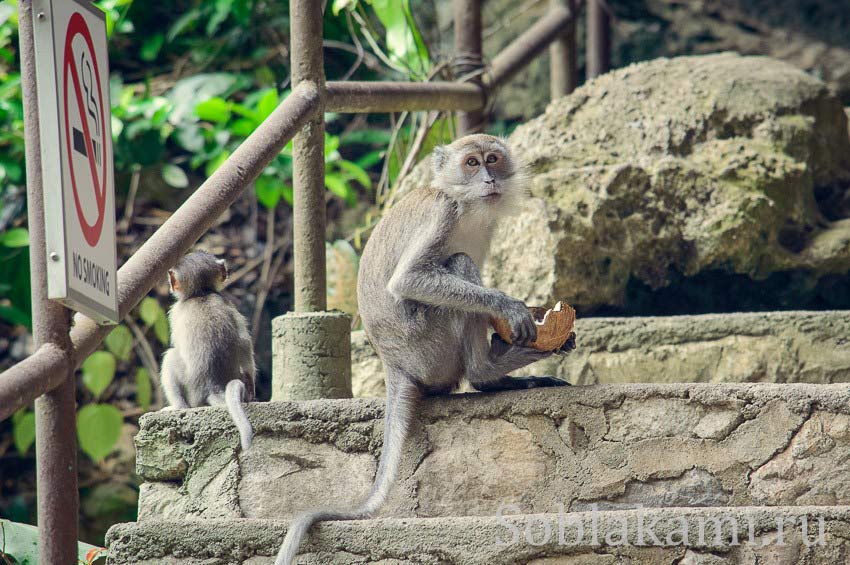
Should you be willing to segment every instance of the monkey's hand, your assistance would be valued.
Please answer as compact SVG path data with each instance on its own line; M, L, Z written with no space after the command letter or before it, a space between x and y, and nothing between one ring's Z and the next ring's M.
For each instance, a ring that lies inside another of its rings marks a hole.
M576 349L576 336L575 332L571 332L567 340L562 347L555 351L556 354L568 354L572 351Z
M524 346L536 340L537 334L537 327L530 311L522 301L506 296L505 301L500 309L500 314L508 323L511 329L511 340L514 345Z

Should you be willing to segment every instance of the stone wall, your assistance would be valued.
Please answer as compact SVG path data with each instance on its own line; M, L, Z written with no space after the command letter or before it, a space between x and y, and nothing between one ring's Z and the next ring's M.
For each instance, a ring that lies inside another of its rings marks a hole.
M388 517L493 516L501 503L516 503L523 513L553 512L562 503L567 510L616 509L644 506L850 505L850 490L845 479L850 470L850 389L847 385L617 385L535 390L511 393L451 395L426 401L405 450L398 481L380 515ZM374 475L381 443L383 401L366 400L255 404L247 411L256 432L253 448L245 453L238 453L238 436L224 409L214 408L145 414L137 441L137 470L143 481L138 518L142 521L153 518L285 518L316 505L343 507L356 504L367 491Z

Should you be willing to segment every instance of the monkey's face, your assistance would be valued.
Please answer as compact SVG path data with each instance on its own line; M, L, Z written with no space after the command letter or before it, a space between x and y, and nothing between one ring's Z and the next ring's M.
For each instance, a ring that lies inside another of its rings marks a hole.
M516 190L516 173L509 150L505 144L497 138L486 135L473 135L461 139L448 146L435 149L433 159L435 185L457 201L466 203L503 204L505 200L512 199Z

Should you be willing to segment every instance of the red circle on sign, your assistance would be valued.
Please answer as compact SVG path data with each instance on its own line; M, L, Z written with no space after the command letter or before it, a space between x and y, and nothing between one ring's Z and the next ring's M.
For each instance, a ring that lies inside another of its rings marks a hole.
M106 141L107 125L104 121L104 101L98 67L91 35L85 20L81 14L75 12L71 17L67 28L64 51L63 90L66 140L71 182L78 219L86 241L92 247L96 246L101 236L105 214L107 169ZM100 120L103 142L101 169L102 179L98 176L91 136L82 96L77 68L72 46L73 41L78 34L82 37L91 54L98 94L100 111ZM72 80L81 121L94 194L97 206L97 218L94 224L88 223L83 212L79 197L73 161L73 151L70 131L68 97L68 85L69 73Z

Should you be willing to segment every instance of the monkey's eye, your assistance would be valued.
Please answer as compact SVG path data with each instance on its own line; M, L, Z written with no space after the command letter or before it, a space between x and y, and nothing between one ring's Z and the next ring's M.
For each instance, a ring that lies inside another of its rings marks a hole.
M467 166L472 167L476 167L480 165L480 163L476 158L472 157L470 157L466 162Z
M497 162L498 158L495 154L488 154L486 158L486 162L489 164L493 164L493 163Z

